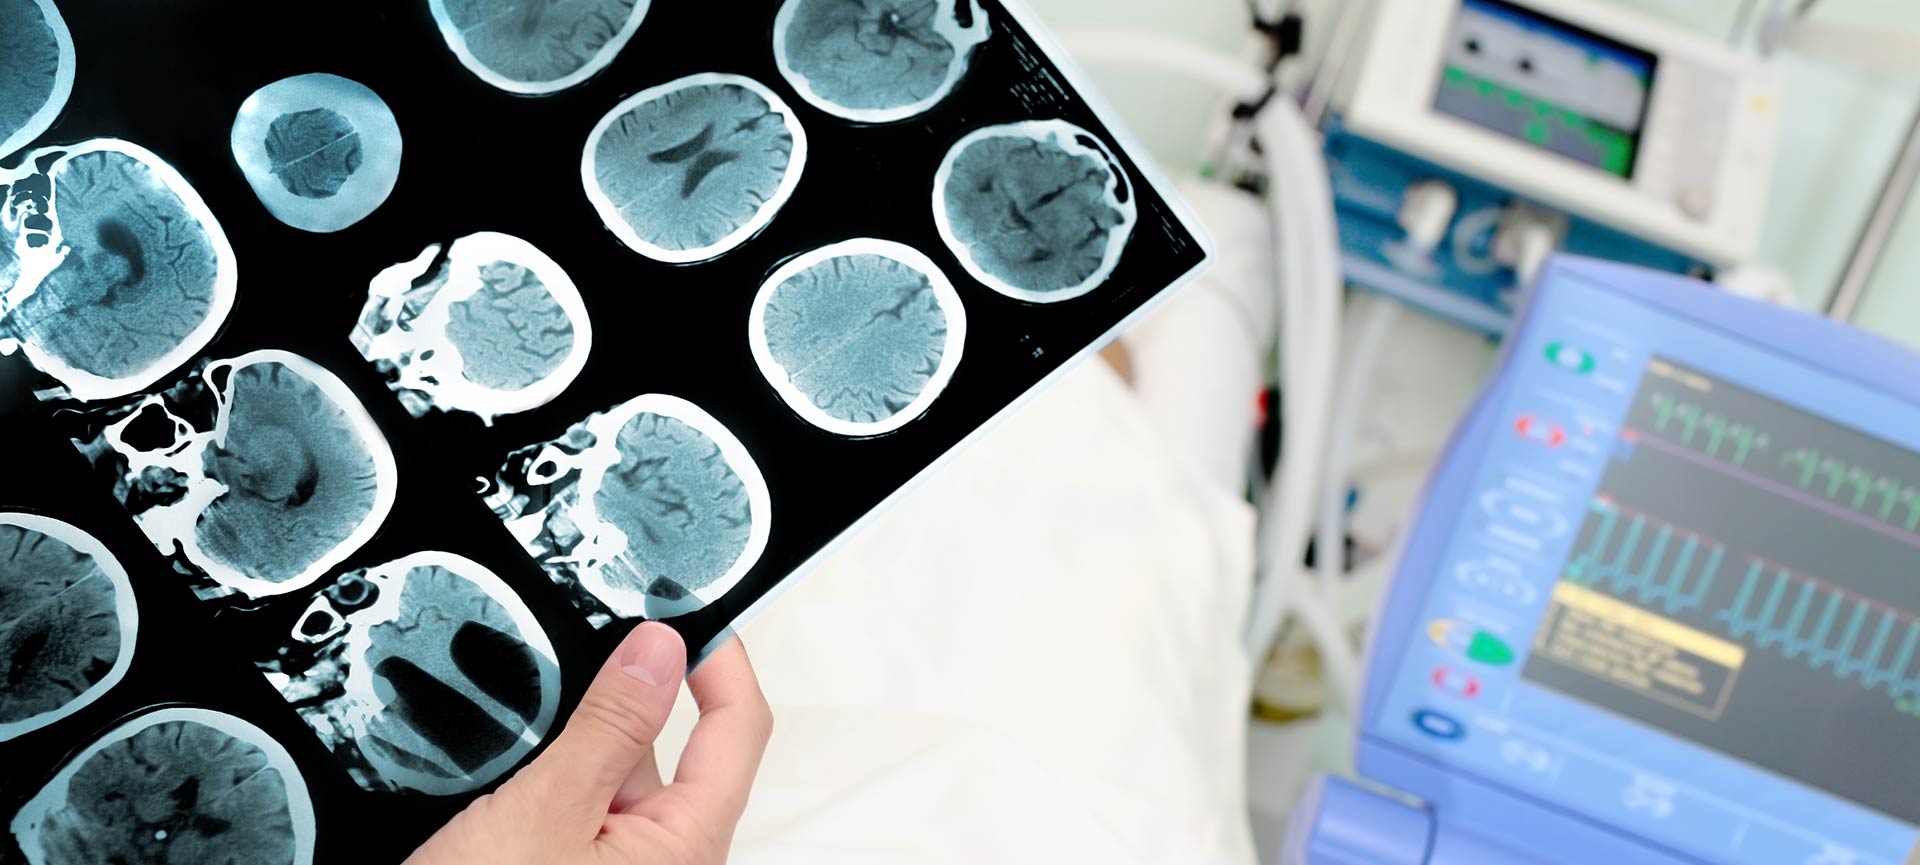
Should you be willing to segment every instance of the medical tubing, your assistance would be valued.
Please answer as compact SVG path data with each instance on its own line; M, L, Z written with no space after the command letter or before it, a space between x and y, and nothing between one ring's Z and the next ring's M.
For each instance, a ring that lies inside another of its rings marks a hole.
M1258 118L1272 184L1268 204L1274 210L1282 295L1282 409L1287 432L1283 457L1260 515L1260 579L1256 586L1248 633L1248 651L1257 663L1270 648L1290 610L1320 646L1324 675L1337 701L1349 706L1358 686L1358 663L1328 603L1329 586L1291 585L1306 580L1299 563L1314 522L1320 473L1315 458L1324 449L1338 357L1343 288L1329 182L1314 132L1291 101L1275 100Z
M1354 447L1370 381L1402 305L1388 298L1362 292L1355 295L1352 302L1358 307L1359 328L1343 367L1345 371L1335 407L1324 461L1319 518L1315 544L1323 592L1333 592L1335 584L1327 581L1344 578L1345 527L1350 473Z
M1358 664L1338 623L1321 593L1309 591L1299 564L1310 527L1317 473L1308 458L1322 447L1338 348L1342 286L1330 188L1313 131L1290 100L1270 99L1255 119L1267 149L1267 166L1272 185L1267 200L1275 215L1276 269L1282 291L1282 411L1288 428L1287 456L1270 482L1258 530L1261 575L1256 586L1249 624L1249 652L1258 667L1290 607L1322 649L1324 669L1337 699L1349 704L1358 687ZM1081 63L1114 62L1153 67L1212 84L1242 101L1259 96L1270 79L1246 63L1160 33L1125 27L1089 27L1067 30L1061 38Z

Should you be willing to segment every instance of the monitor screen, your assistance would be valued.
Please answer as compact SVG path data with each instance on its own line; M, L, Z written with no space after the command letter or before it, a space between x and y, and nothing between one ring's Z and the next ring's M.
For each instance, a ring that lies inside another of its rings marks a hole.
M1657 60L1652 54L1500 0L1463 0L1447 44L1434 108L1440 112L1626 179L1632 176Z
M1920 455L1766 396L1719 376L1656 356L1649 361L1601 481L1590 499L1522 673L1526 680L1660 728L1910 822L1920 818L1920 564ZM1846 730L1845 745L1826 739L1836 729Z
M1465 461L1471 486L1425 504L1447 520L1441 558L1401 563L1401 583L1431 587L1410 602L1419 610L1419 637L1375 675L1391 675L1369 726L1389 740L1520 793L1706 861L1764 864L1913 863L1920 813L1920 511L1920 408L1725 332L1575 279L1540 294L1501 374L1490 434L1457 444L1448 459Z

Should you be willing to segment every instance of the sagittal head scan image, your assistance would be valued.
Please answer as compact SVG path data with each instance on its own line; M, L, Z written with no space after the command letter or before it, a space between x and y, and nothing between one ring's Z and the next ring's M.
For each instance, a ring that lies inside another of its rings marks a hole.
M451 553L429 551L340 576L316 595L283 647L260 668L364 789L405 789L435 795L470 792L500 777L542 740L554 719L561 686L553 647L532 614L499 577L473 561Z
M294 228L321 233L339 231L367 217L387 199L396 185L401 161L402 137L393 113L374 91L355 81L330 74L312 73L281 79L257 90L240 105L229 137L233 156L260 201L275 218Z
M26 513L0 512L0 684L0 742L43 727L87 706L120 681L133 657L138 612L126 571L98 540L65 522Z
M0 327L0 355L23 349L27 360L60 383L66 395L83 401L122 396L147 387L197 354L218 332L234 301L237 273L233 248L204 201L173 168L143 147L117 139L93 139L76 145L41 148L27 154L13 171L0 171Z
M1002 294L1029 302L1044 303L1076 298L1100 286L1116 267L1137 218L1136 204L1123 172L1107 146L1090 133L1063 120L1041 120L994 126L971 132L951 148L935 176L933 207L937 229L972 276Z
M971 0L786 0L774 19L774 53L780 72L806 101L826 112L854 121L877 123L899 120L923 113L944 99L965 75L973 50L988 38L990 28L985 10Z
M562 439L526 448L510 456L487 502L555 582L569 589L597 627L606 624L609 616L663 618L697 610L728 592L760 557L769 534L771 503L766 482L742 443L718 421L686 400L649 393L573 425Z
M483 81L502 90L522 95L544 95L562 90L586 80L604 69L628 42L644 19L652 0L428 0L431 13L450 49L464 66Z
M237 593L252 598L283 594L313 582L371 538L390 511L398 485L395 461L388 444L360 403L336 376L306 358L285 351L265 350L211 363L176 387L117 410L118 417L92 440L76 442L100 472L116 477L116 493L157 548L206 578L194 589L205 599Z
M918 251L897 242L866 238L837 243L802 254L778 268L757 293L749 318L750 347L759 368L784 401L805 420L831 432L851 436L872 436L894 431L923 413L947 384L959 362L965 338L966 316L952 284L932 261Z
M382 270L370 283L369 298L349 338L362 355L389 377L389 385L416 418L431 410L472 413L489 425L497 417L543 406L564 390L586 364L593 333L580 292L564 270L542 251L518 237L494 232L482 232L427 247L417 258Z
M174 865L307 865L312 861L315 836L314 810L305 781L285 749L256 727L230 715L198 708L163 708L127 720L75 755L16 815L9 828L30 865Z
M671 263L690 263L714 258L745 242L769 223L799 182L807 151L805 133L790 108L765 85L737 74L701 73L644 90L613 107L590 132L583 154L582 177L588 198L607 227L630 248L648 258Z
M0 45L0 159L11 154L47 130L64 107L72 90L77 60L70 31L52 0L0 0Z

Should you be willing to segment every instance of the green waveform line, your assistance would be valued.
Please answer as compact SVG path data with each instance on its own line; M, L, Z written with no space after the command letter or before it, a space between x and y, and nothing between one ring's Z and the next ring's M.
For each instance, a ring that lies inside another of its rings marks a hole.
M1784 454L1778 465L1799 488L1891 525L1898 525L1910 532L1920 529L1920 489L1898 477L1864 469L1810 447L1801 447Z
M1766 450L1770 442L1767 435L1746 424L1735 422L1723 416L1703 409L1696 403L1679 399L1665 392L1655 392L1649 398L1655 412L1654 429L1656 433L1675 438L1683 445L1701 450L1708 456L1725 460L1736 467L1744 467L1748 459L1756 452Z

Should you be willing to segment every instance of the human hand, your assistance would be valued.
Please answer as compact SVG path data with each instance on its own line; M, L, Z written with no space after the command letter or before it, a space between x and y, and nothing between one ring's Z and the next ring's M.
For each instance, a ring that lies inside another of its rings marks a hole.
M686 679L701 712L670 785L662 782L653 747L679 692L686 663L686 649L679 635L668 626L649 621L633 629L600 670L577 708L547 750L489 795L476 800L407 859L407 865L590 865L707 865L724 861L771 731L771 714L740 640L731 638Z

